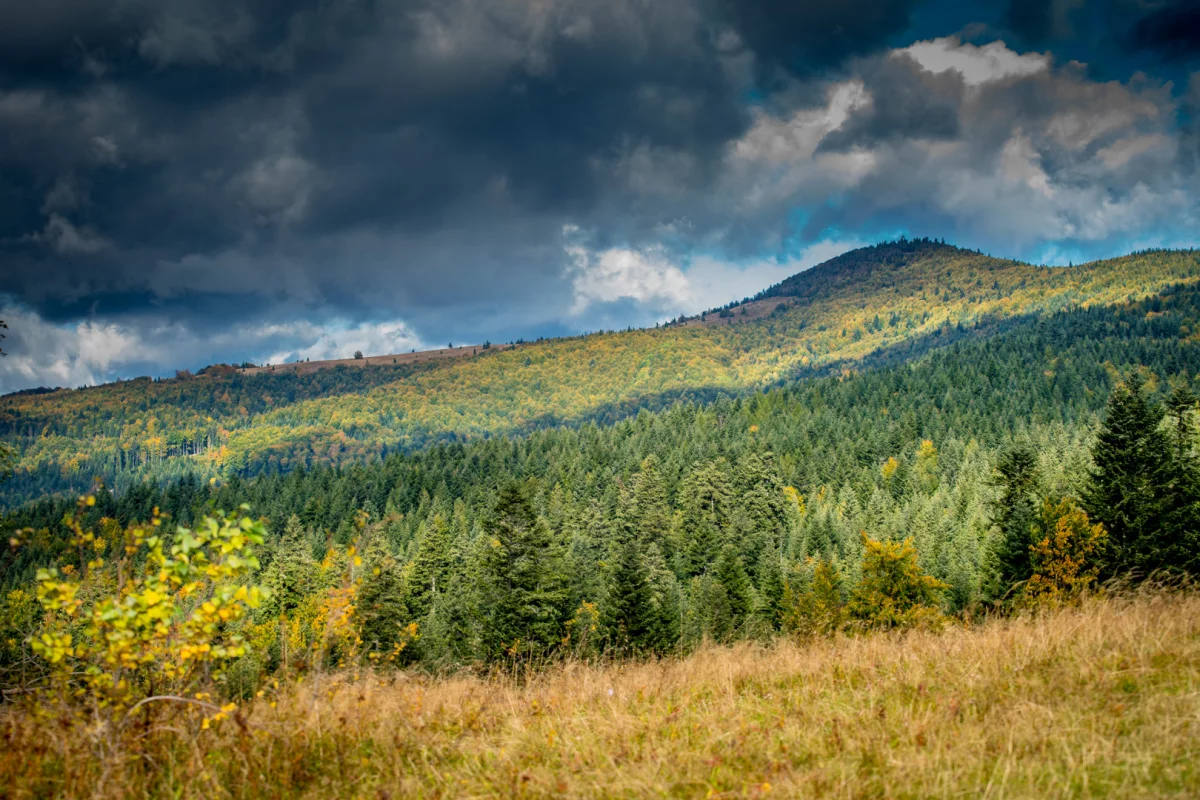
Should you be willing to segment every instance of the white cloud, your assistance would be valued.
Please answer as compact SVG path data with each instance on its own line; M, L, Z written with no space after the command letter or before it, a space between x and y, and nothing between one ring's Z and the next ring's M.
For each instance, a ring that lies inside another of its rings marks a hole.
M660 319L686 314L693 314L750 296L795 274L864 244L858 240L822 240L809 246L794 256L786 259L729 260L704 254L676 264L662 247L608 249L595 252L576 242L567 248L573 264L569 272L574 282L575 302L570 314L577 317L595 304L632 300L657 313ZM569 236L577 234L576 229L568 229Z
M917 42L905 48L894 51L896 55L906 55L914 60L924 69L935 74L953 71L959 73L967 87L977 87L990 82L1011 78L1025 77L1047 71L1052 63L1049 55L1037 53L1021 54L1009 49L1003 41L994 41L983 46L962 43L956 36Z
M311 343L299 348L276 352L266 360L272 363L279 363L298 358L314 360L342 359L351 357L356 350L368 355L401 353L427 348L418 335L404 322L396 320L387 322L352 325L337 324L320 327L306 323L299 323L297 328L288 332L305 339L316 337Z
M654 247L643 250L616 248L593 252L580 245L571 245L566 249L572 263L570 267L574 292L574 304L570 312L576 315L581 313L593 303L607 303L625 299L669 307L676 307L689 301L691 291L688 281L679 267L672 263L663 249Z
M868 229L872 220L887 230L899 226L938 236L966 233L969 241L1013 255L1041 252L1049 241L1123 242L1152 229L1194 227L1196 211L1187 173L1179 169L1178 103L1167 85L1139 75L1127 81L1094 82L1077 62L1056 68L1047 54L1014 52L1001 41L978 47L952 37L925 42L857 63L857 74L829 84L822 102L794 109L759 108L753 126L729 147L720 193L738 217L752 223L773 209L782 223L794 209L805 209L832 228ZM956 125L933 135L919 125L925 108L951 108ZM912 58L924 68L909 75L880 62L902 56ZM849 146L822 148L822 143L850 130ZM961 75L968 92L939 77L949 71ZM876 106L874 92L891 91L889 103Z
M6 356L0 359L0 393L38 386L74 386L89 385L145 374L170 375L177 369L196 369L214 360L231 362L278 363L297 359L349 358L356 349L370 355L426 349L426 345L402 320L357 324L334 320L322 325L307 321L229 326L213 330L194 330L179 322L147 320L124 322L87 320L70 325L57 326L24 307L0 303L0 317L10 326L3 344Z

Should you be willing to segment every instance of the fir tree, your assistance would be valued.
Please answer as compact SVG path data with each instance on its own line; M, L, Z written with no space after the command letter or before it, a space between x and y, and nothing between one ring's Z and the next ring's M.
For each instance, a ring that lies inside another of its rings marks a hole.
M355 606L355 618L358 624L359 637L366 652L387 655L400 642L402 629L410 621L410 613L404 601L404 581L399 564L390 556L384 555L380 559L367 559L369 570L359 589Z
M994 483L1001 491L993 506L993 522L999 530L996 551L997 582L996 593L1001 596L1013 585L1028 580L1032 573L1031 546L1035 543L1039 520L1037 459L1030 447L1019 445L1011 448L1001 456L996 466L996 477Z
M609 641L617 651L641 652L652 645L655 626L653 601L648 573L638 541L629 536L620 547L615 564L610 572L605 600L601 613L601 620Z
M304 530L298 517L294 515L289 519L283 536L272 549L271 561L268 567L265 582L271 593L268 601L264 606L264 612L273 615L286 615L299 606L309 594L317 588L319 572Z
M696 465L684 481L680 489L682 512L680 523L683 540L682 567L685 575L693 576L704 573L713 565L721 551L729 521L732 491L727 474L728 464L722 459L712 462Z
M1142 571L1159 566L1164 540L1166 518L1170 505L1174 462L1170 440L1161 427L1163 409L1147 397L1141 378L1135 373L1128 381L1114 389L1110 397L1104 421L1092 451L1094 468L1082 502L1090 519L1103 525L1108 534L1107 573L1111 575L1134 570Z
M412 562L407 582L407 604L413 617L421 621L429 613L439 592L445 590L453 558L449 525L440 513L435 512L427 523L422 525L418 533L418 543L416 555Z
M715 565L713 573L715 579L724 589L728 600L732 626L735 629L741 626L753 609L753 591L751 582L740 556L734 546L731 544L724 547Z
M511 481L500 490L494 506L484 525L481 561L479 569L481 630L484 657L492 659L513 655L543 652L560 642L568 592L561 572L561 561L544 522L537 517L522 485Z
M784 629L802 636L829 635L839 631L845 622L846 613L843 595L843 580L834 562L822 559L816 562L807 587L802 587L790 580L785 587L783 625Z

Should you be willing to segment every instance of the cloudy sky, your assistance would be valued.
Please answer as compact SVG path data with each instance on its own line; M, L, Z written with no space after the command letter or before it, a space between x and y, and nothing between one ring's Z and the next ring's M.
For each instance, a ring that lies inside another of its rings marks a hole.
M641 325L737 299L846 249L901 234L935 237L1001 255L1057 264L1113 255L1138 247L1195 245L1200 186L1200 5L1169 0L1008 0L980 3L902 0L355 0L43 0L0 4L0 316L10 327L0 362L0 392L40 385L78 385L223 361L320 358Z

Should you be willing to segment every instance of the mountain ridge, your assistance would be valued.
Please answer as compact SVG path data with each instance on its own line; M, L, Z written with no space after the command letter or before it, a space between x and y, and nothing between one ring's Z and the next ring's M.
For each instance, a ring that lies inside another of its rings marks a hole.
M632 413L653 398L736 395L832 369L853 369L877 352L919 357L911 342L940 347L938 331L975 330L987 336L991 321L1025 318L1075 307L1124 303L1198 280L1200 264L1194 251L1154 251L1068 268L1033 266L923 240L907 240L851 251L766 289L753 301L754 313L707 314L661 328L598 333L525 343L521 348L463 358L363 369L341 367L305 374L229 374L205 380L134 381L76 390L0 397L0 435L22 454L8 495L27 498L44 489L84 489L93 476L118 483L193 470L205 475L246 474L324 461L341 463L424 446L432 442L517 434L539 424L573 424L605 408Z

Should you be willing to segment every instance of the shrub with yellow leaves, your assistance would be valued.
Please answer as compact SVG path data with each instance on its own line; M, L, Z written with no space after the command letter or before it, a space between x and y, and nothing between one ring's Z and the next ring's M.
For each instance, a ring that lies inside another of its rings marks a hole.
M123 531L102 523L103 536L84 528L81 520L95 498L82 497L77 512L65 520L81 562L77 569L49 568L37 572L37 598L47 615L47 624L31 640L32 650L49 665L47 682L37 691L40 701L59 701L118 728L142 706L161 700L197 705L218 712L205 722L222 719L234 709L207 701L221 682L225 666L248 651L237 624L267 596L267 590L247 582L259 565L252 548L263 542L264 523L246 516L247 505L232 513L217 512L200 518L194 529L178 527L173 536L164 535L163 520L156 508L148 524L135 524ZM112 549L112 562L104 557Z

